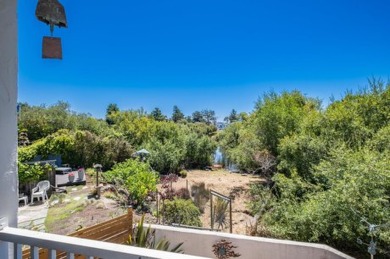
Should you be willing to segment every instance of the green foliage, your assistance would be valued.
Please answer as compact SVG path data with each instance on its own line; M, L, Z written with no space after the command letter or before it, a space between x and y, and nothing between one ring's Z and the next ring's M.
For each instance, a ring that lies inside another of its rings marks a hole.
M110 103L107 108L106 111L106 122L110 125L111 125L115 123L113 118L116 116L114 115L120 111L118 105L114 103Z
M317 137L313 137L309 135L303 134L294 134L294 135L283 138L280 142L278 147L279 157L278 156L279 162L278 166L279 172L286 174L288 176L292 174L292 170L298 172L300 176L309 181L313 181L313 166L317 165L320 161L320 160L326 156L328 148L325 143L321 138Z
M356 243L357 238L367 239L367 226L360 221L364 217L369 222L376 224L388 223L390 216L390 175L388 170L390 158L389 130L390 114L390 85L384 86L380 81L372 80L370 88L354 94L349 92L342 100L334 102L323 111L319 110L316 103L295 93L269 96L260 102L255 112L245 122L232 124L218 138L225 152L242 166L249 168L254 161L253 150L261 150L264 146L274 153L278 162L271 184L266 186L256 185L251 187L252 200L250 204L251 211L260 218L260 224L265 227L270 236L313 242L325 243L345 251L366 251L366 247ZM390 246L390 230L383 228L375 234L378 241L379 255L384 255L386 248ZM246 153L248 160L242 159Z
M181 247L184 243L180 243L174 247L170 248L170 243L167 239L163 238L156 240L155 234L155 230L152 230L150 225L147 229L144 226L144 219L145 215L143 214L140 221L135 228L134 227L131 234L130 234L126 244L133 246L152 249L172 252L179 253L183 253Z
M240 119L238 113L237 115L237 111L234 109L233 108L229 116L225 117L224 120L227 123L232 123L238 121Z
M149 193L152 192L156 191L156 186L158 181L158 177L156 173L149 171L142 171L131 175L127 178L126 185L131 196L131 199L137 203L138 205L142 204Z
M167 200L165 201L163 209L164 221L168 224L176 223L179 224L199 227L202 225L199 217L201 214L199 210L191 200L179 199L175 199L171 201Z
M157 174L151 170L149 164L133 159L129 159L124 162L117 164L111 170L104 173L104 178L111 182L115 182L122 186L126 188L130 195L130 198L133 203L137 205L142 205L142 204L149 193L155 191L158 180Z
M213 155L216 148L215 142L208 137L194 132L192 128L185 125L179 125L172 122L154 122L152 137L147 141L146 147L150 152L149 161L152 167L157 171L163 174L177 173L184 168L201 168L211 164Z
M186 170L182 170L179 172L179 176L183 178L186 178L187 176L187 171Z
M256 105L257 108L254 114L254 130L256 135L260 140L261 144L274 155L278 155L277 147L281 139L298 131L300 123L304 117L314 109L318 109L320 103L316 100L310 99L304 96L299 91L294 91L290 93L285 92L280 95L273 93L264 95L263 98L258 101Z
M30 161L35 157L39 155L42 159L46 159L51 155L61 155L62 161L63 163L67 163L75 167L78 166L91 167L95 163L101 163L105 169L110 167L117 162L121 162L130 157L134 150L126 140L121 136L115 136L105 137L99 136L87 131L79 131L59 130L59 131L35 142L31 145L26 147L19 147L18 151L19 157L19 161L24 162Z
M45 105L37 106L31 106L25 103L21 104L21 111L18 123L19 130L27 133L29 140L33 142L56 132L61 129L77 130L86 130L99 135L104 135L110 132L108 126L105 121L96 119L87 114L78 114L71 111L69 103L63 102L58 102L57 104L46 107Z
M186 136L184 146L185 144L185 153L183 159L185 159L185 168L204 168L212 163L212 156L216 149L216 144L212 141L206 136L199 136L193 133Z
M184 115L178 107L178 106L175 105L173 108L173 112L172 115L171 120L176 123L184 120L185 119Z
M316 175L328 180L322 189L303 195L301 190L307 188L304 182L296 183L291 183L287 186L280 183L281 179L276 179L276 183L283 192L279 202L274 204L272 211L263 218L265 222L274 234L281 237L314 242L323 242L338 247L351 250L362 249L356 242L357 237L364 237L367 233L367 226L360 221L363 216L370 222L381 224L387 223L390 216L389 205L390 176L387 171L388 167L389 155L373 153L369 150L352 151L343 148L332 150L329 160L321 162L316 168ZM381 247L390 247L389 230L382 230L378 237ZM358 216L354 211L360 212ZM300 200L296 197L302 196Z
M24 183L36 182L42 180L44 180L47 172L49 171L47 170L52 170L52 168L49 164L43 165L39 165L38 163L32 164L32 165L19 162L18 163L18 177L19 183L23 184Z
M163 174L177 173L178 171L182 169L183 162L184 158L183 147L182 139L171 139L167 140L163 143L159 141L155 138L154 138L148 143L147 148L150 152L149 161L153 169Z
M160 109L156 107L151 113L150 115L154 120L159 121L163 121L167 120L167 118L162 112Z

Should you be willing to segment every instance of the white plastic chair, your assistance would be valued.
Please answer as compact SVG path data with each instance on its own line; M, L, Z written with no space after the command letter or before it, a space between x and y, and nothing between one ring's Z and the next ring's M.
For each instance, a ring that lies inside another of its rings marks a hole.
M34 197L35 198L39 201L41 197L43 202L44 200L45 202L45 198L48 199L47 191L50 189L50 182L46 180L44 181L40 181L35 188L32 189L31 194L31 204L33 204Z

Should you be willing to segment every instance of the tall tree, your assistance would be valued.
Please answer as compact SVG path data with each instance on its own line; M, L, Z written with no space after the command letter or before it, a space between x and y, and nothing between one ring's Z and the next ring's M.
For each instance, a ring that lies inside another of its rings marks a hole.
M216 124L216 121L217 119L215 115L215 111L211 110L209 110L205 109L207 110L202 110L202 112L201 113L204 120L206 124L211 125L211 124L214 125Z
M176 106L173 106L173 111L172 118L170 119L176 123L182 120L184 120L184 115L178 107L178 106L174 105Z
M106 121L109 125L113 125L114 124L113 115L114 114L118 112L119 112L119 107L114 103L110 103L107 108L106 111Z
M205 122L204 117L203 118L202 112L198 111L196 111L192 113L192 121L195 122Z
M151 113L150 115L154 120L159 121L163 121L167 120L167 118L157 106Z
M233 108L229 116L225 117L224 120L227 123L232 123L239 120L239 115L238 115L236 110L234 109Z

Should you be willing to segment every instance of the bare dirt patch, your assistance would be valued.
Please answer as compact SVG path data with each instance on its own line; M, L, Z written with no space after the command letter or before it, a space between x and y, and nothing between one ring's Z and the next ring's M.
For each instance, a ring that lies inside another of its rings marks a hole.
M103 196L99 199L91 198L90 195L95 186L89 183L87 186L67 187L68 194L62 194L54 195L50 198L48 214L45 222L46 232L64 235L72 233L83 228L91 226L108 220L126 213L125 209L120 207L116 202Z
M233 233L240 234L246 234L246 226L253 222L254 218L247 213L247 202L250 200L249 193L250 184L262 182L262 178L256 175L249 174L231 173L225 170L212 171L196 170L190 170L188 173L186 178L179 178L178 182L173 183L173 188L177 190L181 188L187 188L187 184L190 191L192 185L204 182L207 188L215 191L229 197L233 198L232 207ZM210 201L205 204L204 214L200 217L204 228L210 228L211 221L210 220ZM223 231L226 232L229 230L227 225Z

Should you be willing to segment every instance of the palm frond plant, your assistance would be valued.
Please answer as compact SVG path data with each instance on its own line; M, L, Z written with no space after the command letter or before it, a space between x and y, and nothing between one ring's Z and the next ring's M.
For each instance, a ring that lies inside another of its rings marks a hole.
M214 216L213 214L214 219L213 221L218 224L218 229L223 228L226 226L226 220L227 222L226 213L229 203L223 199L217 198L216 202L213 209L214 209Z
M143 214L140 221L133 229L131 234L130 234L126 244L133 246L152 249L171 252L179 253L183 253L181 247L184 243L182 242L171 248L171 242L165 238L156 239L155 234L155 230L152 230L150 225L146 229L144 226L144 219L145 215Z

